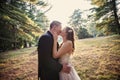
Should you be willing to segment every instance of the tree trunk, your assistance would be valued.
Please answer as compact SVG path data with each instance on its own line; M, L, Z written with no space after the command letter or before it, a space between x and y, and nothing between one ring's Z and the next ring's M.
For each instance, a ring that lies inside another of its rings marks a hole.
M24 48L27 48L27 42L28 41L24 40Z
M29 43L29 47L33 46L31 45L33 44Z
M112 0L113 6L113 10L115 19L115 23L117 28L117 33L119 33L120 35L120 26L119 19L117 13L117 9L116 0Z

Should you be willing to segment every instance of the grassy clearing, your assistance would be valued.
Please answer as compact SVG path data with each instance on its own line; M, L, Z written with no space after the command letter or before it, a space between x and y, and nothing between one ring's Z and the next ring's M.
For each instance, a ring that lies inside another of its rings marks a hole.
M0 53L0 80L33 80L37 79L37 55L33 53L36 49L35 47L31 47L33 48L28 48L12 51L7 52L3 53Z
M108 36L110 37L106 37L94 38L90 39L76 40L76 49L71 61L78 73L82 80L120 80L120 36ZM0 53L0 80L37 80L37 55L36 53L32 53L36 50L36 47L31 47L33 48L28 48L17 50Z
M72 60L74 65L75 65L76 70L77 68L78 73L80 76L82 80L120 80L120 36L114 36L110 37L111 36L107 37L103 37L91 39L87 39L76 41L76 48L75 55L74 55Z

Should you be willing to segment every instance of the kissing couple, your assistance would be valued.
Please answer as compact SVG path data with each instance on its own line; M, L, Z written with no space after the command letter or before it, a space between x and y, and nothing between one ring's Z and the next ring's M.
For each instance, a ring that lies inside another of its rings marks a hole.
M74 52L75 48L74 43L74 32L72 28L68 27L66 27L62 30L61 31L62 27L62 26L61 22L57 21L52 21L54 22L51 22L49 31L48 31L39 38L38 47L38 80L81 80L73 66L70 63L70 57ZM61 35L63 39L63 41L61 45L59 47L58 41L57 43L58 37L58 35Z

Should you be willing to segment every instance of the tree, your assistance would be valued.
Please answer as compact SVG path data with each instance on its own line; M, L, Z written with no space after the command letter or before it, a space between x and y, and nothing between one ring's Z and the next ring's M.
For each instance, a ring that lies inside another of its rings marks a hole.
M87 29L83 28L80 27L77 35L79 39L81 39L93 37L93 36L89 34Z
M92 9L95 10L96 13L94 14L95 18L95 21L97 21L97 23L96 27L99 28L99 29L105 31L103 32L107 34L105 35L108 35L112 33L119 34L120 34L120 28L119 17L117 13L118 13L119 8L117 8L117 4L118 6L120 4L119 0L91 0L93 5L94 5L98 6Z
M82 17L82 14L85 13L80 11L82 10L78 9L76 10L75 10L70 18L69 24L73 27L79 39L87 38L92 37L89 33L87 29L86 30L87 25L87 22L88 20Z
M30 10L26 8L30 7L27 5L28 1L27 3L20 0L1 0L0 7L0 25L1 23L0 28L0 45L1 43L0 48L2 50L7 50L17 48L21 48L22 46L27 47L26 44L29 44L31 47L31 44L35 43L35 38L38 34L42 33L42 29L35 23L34 19L35 19L34 15L32 15L30 16L29 12L26 12ZM33 0L35 1L37 0ZM42 4L41 5L42 7Z
M73 27L76 32L78 32L78 30L81 25L82 18L81 15L82 13L80 9L77 9L76 11L75 9L73 13L71 17L70 15L70 21L68 23Z

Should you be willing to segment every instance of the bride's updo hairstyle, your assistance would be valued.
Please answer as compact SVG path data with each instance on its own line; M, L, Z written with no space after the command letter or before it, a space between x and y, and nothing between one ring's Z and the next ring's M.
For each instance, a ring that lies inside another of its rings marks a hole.
M73 49L75 49L74 42L74 32L72 28L68 27L66 27L67 38L66 36L67 40L68 40L72 41L73 47Z

